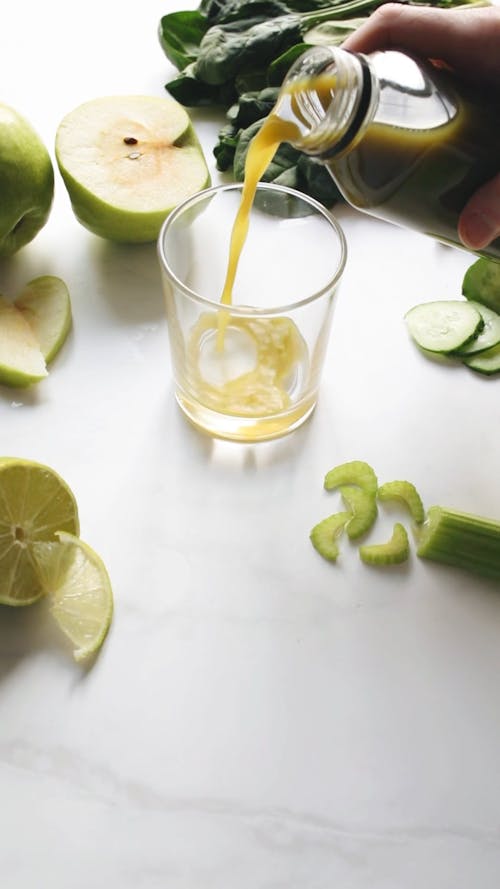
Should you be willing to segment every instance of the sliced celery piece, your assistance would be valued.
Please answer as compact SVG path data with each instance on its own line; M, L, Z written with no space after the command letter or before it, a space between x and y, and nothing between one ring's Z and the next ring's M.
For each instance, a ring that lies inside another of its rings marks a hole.
M341 486L340 491L343 499L352 514L352 516L346 525L346 533L351 540L358 539L371 528L376 518L378 513L375 494L355 486Z
M404 480L397 480L385 483L378 488L378 498L382 501L386 502L394 499L403 502L408 509L414 521L418 524L422 523L425 518L425 510L421 498L413 484Z
M402 524L397 522L394 526L391 539L385 543L381 544L363 545L359 547L359 553L361 560L367 564L385 566L395 564L400 564L408 559L410 551L408 536L406 530Z
M330 561L336 561L339 554L339 547L337 541L343 530L346 524L352 516L352 512L344 511L332 515L324 519L314 526L310 533L310 539L313 545L320 555Z
M489 578L500 579L500 521L434 505L428 511L426 520L422 527L417 550L418 556L470 571Z
M324 486L326 490L332 490L340 487L344 485L354 485L358 486L368 493L375 495L378 484L377 477L373 469L367 462L356 460L337 465L325 475Z

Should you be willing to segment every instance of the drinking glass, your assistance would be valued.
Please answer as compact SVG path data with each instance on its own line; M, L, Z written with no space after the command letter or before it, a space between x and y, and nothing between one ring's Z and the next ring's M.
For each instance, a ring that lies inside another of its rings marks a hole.
M250 211L248 233L240 258L230 304L220 303L227 270L232 228L241 201L242 183L214 186L198 193L181 203L165 220L159 238L159 256L165 300L176 399L189 420L209 435L224 439L251 442L272 439L293 431L309 417L316 404L336 295L346 262L346 243L342 228L329 211L315 200L291 188L260 182Z

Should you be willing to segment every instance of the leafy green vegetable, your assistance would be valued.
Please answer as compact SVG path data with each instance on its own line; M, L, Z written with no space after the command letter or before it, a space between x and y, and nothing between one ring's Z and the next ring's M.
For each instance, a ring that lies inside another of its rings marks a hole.
M211 27L202 38L195 66L195 74L202 82L214 85L219 85L235 78L237 74L254 69L257 65L268 64L277 56L294 44L301 41L300 17L296 14L269 20L249 27L247 22L243 22Z
M298 190L302 191L325 205L329 207L338 201L343 199L341 194L332 178L325 167L315 159L301 152L297 165L299 176Z
M161 18L159 28L159 39L166 56L178 70L182 70L195 61L199 52L201 40L209 28L209 24L206 17L198 11L182 11L165 15Z
M259 18L263 21L292 11L301 12L309 12L315 9L319 10L345 1L342 0L322 0L201 0L200 11L204 12L210 24L223 23L236 19L246 19Z
M241 20L265 20L290 12L291 6L281 0L227 0L221 4L220 0L212 0L205 5L205 12L211 24L221 24Z
M216 166L221 171L225 171L232 169L233 165L235 152L239 141L239 130L229 122L228 124L221 129L219 133L218 141L213 150L214 155L216 159Z
M199 82L194 73L194 62L180 72L178 76L171 80L168 85L168 91L177 101L187 107L195 107L208 106L215 107L226 106L234 102L237 97L232 84L226 84L221 87L215 87Z
M248 92L241 95L237 104L230 109L227 114L228 119L236 126L243 129L256 122L266 117L272 110L278 97L279 88L268 87L263 90Z
M271 62L267 69L267 81L269 85L279 87L282 83L291 66L299 56L303 54L306 50L310 48L308 44L304 43L299 43L290 48Z
M344 21L330 21L322 22L315 26L305 33L304 38L304 43L306 46L317 45L338 45L342 42L365 21L364 17L360 18L348 19Z
M235 78L237 74L266 66L276 58L295 45L302 42L305 34L319 24L336 18L345 19L351 11L372 10L382 4L385 0L347 0L344 3L317 11L300 13L295 12L255 21L254 19L232 19L229 23L209 27L202 37L195 64L195 73L200 80L211 85L219 85Z

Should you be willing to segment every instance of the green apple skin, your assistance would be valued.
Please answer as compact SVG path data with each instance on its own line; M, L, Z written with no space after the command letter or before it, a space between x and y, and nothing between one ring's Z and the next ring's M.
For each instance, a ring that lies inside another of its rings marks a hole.
M54 171L50 156L42 140L28 121L12 108L0 102L0 257L11 256L33 239L47 222L51 210L54 192Z
M126 210L106 202L87 189L70 174L59 157L56 143L56 158L60 172L68 193L74 215L81 225L97 236L116 243L133 244L150 243L156 241L165 218L173 207L154 212L150 210L143 212ZM200 179L196 191L207 187L212 183L208 168L204 163L201 146L191 124L183 137L183 146L199 154L200 159L205 171L204 178Z
M43 379L47 376L46 364L35 337L28 323L18 309L0 296L0 383L13 387L24 388Z
M50 275L45 275L34 279L27 284L14 302L14 307L20 311L30 327L38 344L47 365L53 361L67 338L72 326L72 313L70 296L67 286L60 278Z

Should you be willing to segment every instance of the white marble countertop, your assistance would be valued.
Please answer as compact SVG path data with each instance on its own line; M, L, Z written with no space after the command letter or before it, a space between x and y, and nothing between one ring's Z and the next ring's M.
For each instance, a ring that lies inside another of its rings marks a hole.
M382 479L407 478L415 483L426 501L500 517L500 381L426 361L409 342L402 316L416 301L457 296L470 255L339 208L350 248L348 266L337 307L321 396L316 412L302 430L278 442L245 447L206 439L187 424L173 400L167 336L155 247L119 248L93 237L75 221L59 174L51 219L33 243L0 267L0 291L11 297L28 279L48 272L64 278L71 290L74 330L47 380L31 391L0 389L0 452L50 464L69 482L79 502L82 536L102 555L112 578L116 608L111 634L91 671L77 666L41 607L0 610L0 874L5 889L305 889L497 889L500 878L500 595L494 584L413 557L407 567L383 572L361 565L355 548L346 546L336 567L314 553L308 538L311 526L337 508L335 497L322 491L323 473L343 460L366 459ZM171 72L155 35L160 15L185 5L168 1L74 4L29 1L4 9L0 34L0 97L29 117L51 150L61 116L84 100L112 93L162 94ZM211 150L217 125L207 114L195 118L216 181Z

